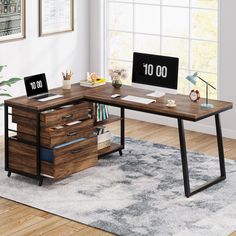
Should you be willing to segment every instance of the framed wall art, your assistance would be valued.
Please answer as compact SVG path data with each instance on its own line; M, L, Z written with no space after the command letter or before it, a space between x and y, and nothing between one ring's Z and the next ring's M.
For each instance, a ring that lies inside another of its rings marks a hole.
M0 0L0 43L6 41L20 39L25 38L25 0Z
M74 29L74 0L39 0L39 35L42 36L48 35L65 32L73 31Z

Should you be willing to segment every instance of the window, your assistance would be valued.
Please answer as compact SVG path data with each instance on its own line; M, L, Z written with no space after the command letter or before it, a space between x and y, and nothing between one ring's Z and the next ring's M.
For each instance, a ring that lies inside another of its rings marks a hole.
M125 82L130 84L132 71L132 56L134 51L155 54L180 57L180 63L178 93L187 94L192 86L185 78L187 75L192 74L196 71L200 72L200 76L208 81L217 87L218 51L218 0L106 0L106 71L111 68L126 68L129 72L129 80ZM202 98L205 94L205 84L199 81L196 88L200 90ZM217 98L217 92L214 90L210 90L210 98Z

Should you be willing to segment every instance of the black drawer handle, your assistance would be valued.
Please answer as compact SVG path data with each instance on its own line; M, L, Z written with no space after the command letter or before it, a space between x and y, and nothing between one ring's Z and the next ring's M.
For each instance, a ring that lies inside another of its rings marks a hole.
M75 132L70 132L66 135L69 136L74 136L78 134L78 132L74 131Z
M81 152L81 150L77 149L79 150L74 150L70 151L72 155L73 154L76 154Z
M73 114L68 114L70 115L63 116L62 119L68 119L73 117Z

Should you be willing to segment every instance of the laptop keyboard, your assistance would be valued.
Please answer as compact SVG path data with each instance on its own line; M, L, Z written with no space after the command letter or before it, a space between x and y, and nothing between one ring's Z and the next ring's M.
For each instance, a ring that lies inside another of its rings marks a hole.
M55 96L55 94L46 94L44 95L38 96L34 99L38 99L36 100L46 98L48 97Z

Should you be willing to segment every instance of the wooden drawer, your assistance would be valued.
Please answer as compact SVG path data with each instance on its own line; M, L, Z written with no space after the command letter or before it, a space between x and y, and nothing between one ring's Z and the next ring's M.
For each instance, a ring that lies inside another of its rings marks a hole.
M41 128L41 146L49 148L51 148L57 145L71 141L77 139L81 137L87 137L92 135L93 133L93 121L92 119L88 119L83 121L82 122L71 126L63 125L63 128L59 129L51 128ZM36 142L36 138L35 137L36 133L35 128L31 127L27 127L23 125L18 124L17 127L19 140L31 142L35 143Z
M59 179L88 168L97 165L98 160L97 147L97 140L96 136L94 136L89 138L82 141L71 144L57 149L53 149L54 158L52 163L45 161L41 161L41 173L52 177L56 179ZM19 141L9 139L9 167L16 170L31 174L36 175L36 164L37 160L36 155L36 147L33 145L26 144Z
M67 146L50 150L54 158L52 163L46 161L42 161L41 170L42 174L45 174L53 177L56 179L62 178L82 170L96 165L98 161L97 146L97 139L96 135L86 139Z
M31 145L26 144L18 141L12 140L10 138L9 143L9 167L15 170L24 172L29 174L36 175L37 171L36 170L36 147Z
M78 172L86 169L92 167L96 166L98 162L97 154L92 154L88 156L86 160L82 160L78 159L71 161L71 162L58 165L54 165L50 163L43 161L41 163L41 170L42 174L44 174L48 176L52 176L55 180L64 178Z
M88 118L88 109L89 105L88 102L81 102L81 103L68 107L63 106L54 110L42 112L40 116L41 123L41 127L50 127L60 125L77 120L83 120ZM12 121L18 124L30 126L36 127L36 114L32 112L21 110L16 108L12 108Z

